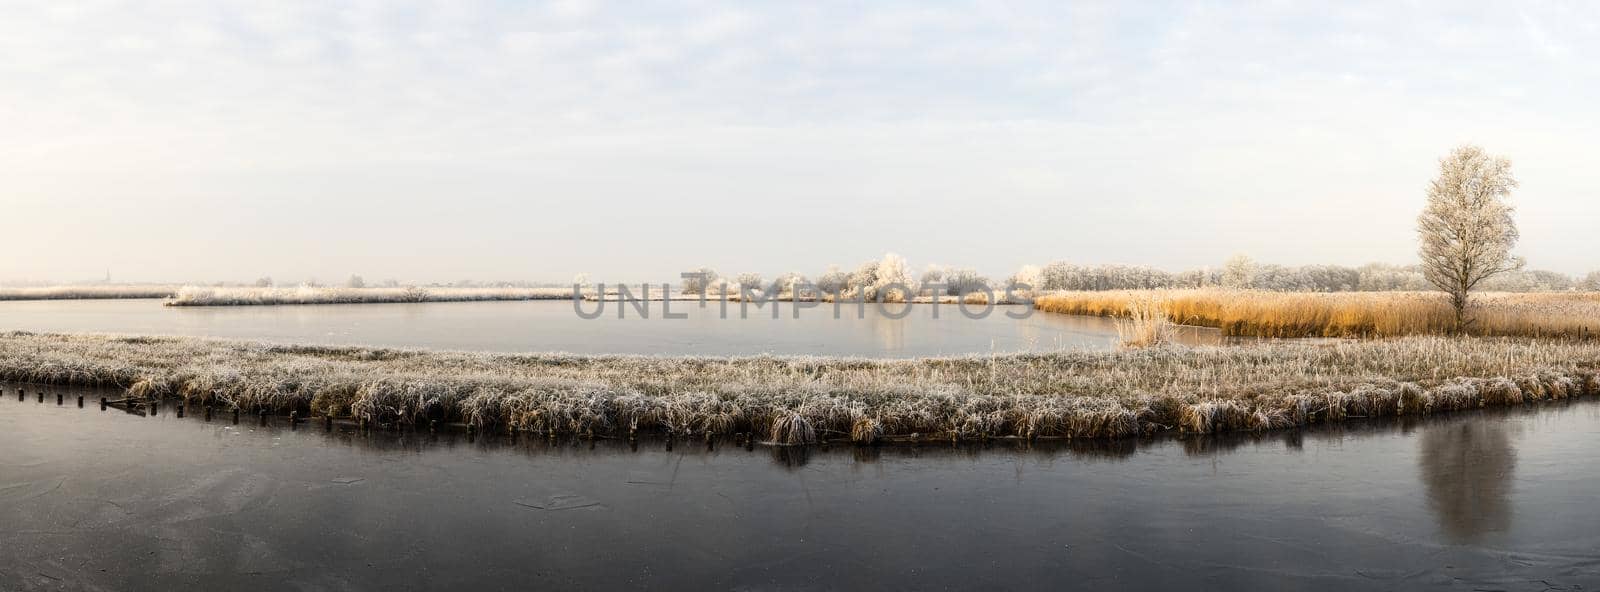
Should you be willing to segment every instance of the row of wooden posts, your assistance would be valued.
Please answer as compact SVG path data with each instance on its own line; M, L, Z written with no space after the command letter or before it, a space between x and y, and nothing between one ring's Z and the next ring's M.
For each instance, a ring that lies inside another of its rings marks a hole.
M111 400L105 397L100 397L100 408L103 412L112 406L126 408L128 399ZM154 417L159 411L159 401L151 400L144 405L149 416ZM290 411L289 420L292 429L306 420L299 417L298 411ZM258 415L260 426L269 425L269 415L266 409L259 409ZM231 422L236 425L240 423L240 409L234 406L231 410ZM335 422L331 415L324 415L323 420L324 428L331 431ZM213 406L203 405L205 422L213 419ZM176 408L176 416L180 418L185 416L186 404L180 402ZM26 400L26 389L19 388L17 394L19 403ZM44 403L46 396L45 390L37 390L36 395L39 403ZM476 427L468 423L466 427L469 438L476 435ZM437 432L438 421L429 421L429 433ZM56 401L58 405L64 405L64 394L56 393ZM80 409L84 406L84 396L77 395L77 405ZM361 426L365 429L365 421Z
M113 406L121 408L128 408L128 399L111 400L105 397L100 397L100 409L104 411ZM144 407L149 416L155 416L159 410L159 401L149 400ZM306 420L299 417L298 411L292 411L289 417L291 428ZM260 425L264 426L268 425L269 417L267 410L261 409L258 414ZM205 421L211 421L213 417L213 407L209 405L203 405ZM235 407L231 409L232 423L236 425L240 423L240 409ZM186 412L186 403L179 403L176 408L176 416L180 418L184 417ZM26 389L18 388L16 397L19 402L26 400ZM36 395L38 403L45 403L46 394L44 390L37 390ZM64 393L55 393L56 405L65 405ZM330 430L333 426L333 419L330 415L323 418L325 427ZM78 407L83 408L85 404L84 396L78 395L76 401Z
M110 405L126 408L128 399L110 400L102 396L99 402L101 411L106 411ZM735 444L749 449L753 448L754 438L749 434L735 434ZM151 400L145 404L149 416L154 417L159 411L159 401ZM297 411L291 411L289 418L291 430L305 420L300 418ZM266 409L258 410L259 424L264 427L269 424L269 416ZM231 420L234 425L238 425L240 421L240 409L234 406L231 410ZM325 430L332 430L334 421L330 414L322 417ZM213 417L213 406L204 405L204 418L208 423ZM186 404L180 402L176 408L176 416L180 418L185 416ZM470 440L476 436L476 427L469 423L465 427ZM636 447L637 437L635 429L630 429L627 440ZM431 419L428 423L429 433L435 433L438 428L438 422ZM43 389L36 392L38 403L44 403L46 395ZM17 392L18 402L25 401L25 389L19 388ZM705 436L705 442L708 449L713 445L712 435L708 432ZM64 405L64 394L56 393L56 405ZM76 403L79 408L84 408L84 397L78 394ZM667 439L667 450L672 450L672 438ZM548 437L553 441L557 438L555 433L551 432ZM592 433L587 436L592 443L594 437ZM361 422L361 427L365 430L366 422Z

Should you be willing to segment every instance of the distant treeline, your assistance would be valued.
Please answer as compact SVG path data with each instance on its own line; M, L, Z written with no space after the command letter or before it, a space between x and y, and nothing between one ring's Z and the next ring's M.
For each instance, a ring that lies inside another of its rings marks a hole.
M905 259L891 252L878 260L869 260L849 271L833 265L814 279L793 271L769 280L754 272L725 276L706 266L689 270L693 275L682 282L680 292L688 294L728 292L737 294L742 287L788 294L799 287L849 297L865 294L869 299L897 284L925 297L936 291L950 295L989 290L996 292L1025 286L1034 291L1092 291L1207 288L1212 287L1282 292L1372 292L1433 290L1418 265L1369 264L1358 267L1331 265L1288 266L1258 263L1245 256L1235 256L1218 268L1204 268L1173 273L1147 266L1125 265L1082 265L1059 261L1042 266L1026 265L1002 281L993 281L970 268L930 265L917 274ZM1545 270L1521 270L1494 277L1478 288L1489 292L1528 292L1600 291L1600 271L1580 278ZM587 286L587 274L574 281Z
M1065 262L1054 262L1039 268L1026 267L1009 280L1013 283L1026 283L1038 289L1083 291L1218 287L1288 292L1413 291L1432 290L1418 265L1402 266L1376 263L1355 267L1327 265L1288 266L1258 263L1237 256L1220 269L1205 268L1174 273L1143 266L1119 265L1077 265ZM1542 292L1575 290L1600 291L1600 271L1578 278L1556 272L1540 270L1525 270L1510 273L1487 280L1480 288L1487 291L1522 292Z

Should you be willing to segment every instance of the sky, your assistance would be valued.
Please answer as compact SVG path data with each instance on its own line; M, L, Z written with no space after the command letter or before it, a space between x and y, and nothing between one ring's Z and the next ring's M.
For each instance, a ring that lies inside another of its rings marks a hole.
M622 2L10 2L0 2L0 237L0 281L71 281L112 276L124 281L340 280L351 274L408 281L517 280L675 281L683 268L811 274L899 252L912 263L973 267L995 278L1046 261L1141 264L1173 270L1218 265L1235 252L1284 265L1416 261L1415 218L1441 155L1469 141L1513 160L1522 254L1532 267L1577 273L1600 268L1600 209L1593 160L1600 78L1600 5L1591 3L1429 2Z

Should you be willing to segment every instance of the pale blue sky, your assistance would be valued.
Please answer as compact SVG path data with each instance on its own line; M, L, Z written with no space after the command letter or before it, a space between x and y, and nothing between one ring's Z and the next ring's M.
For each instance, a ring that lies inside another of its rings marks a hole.
M567 280L579 271L607 280L671 280L681 268L707 264L724 271L807 272L898 252L913 262L972 266L999 277L1026 262L1136 263L1175 269L1218 264L1235 251L1283 264L1414 261L1413 222L1439 155L1469 140L1514 159L1523 253L1533 266L1577 273L1600 267L1593 147L1600 82L1600 13L1587 3L1123 3L385 2L90 2L0 2L0 129L1 280L93 278L109 267L119 278L182 281L323 278Z

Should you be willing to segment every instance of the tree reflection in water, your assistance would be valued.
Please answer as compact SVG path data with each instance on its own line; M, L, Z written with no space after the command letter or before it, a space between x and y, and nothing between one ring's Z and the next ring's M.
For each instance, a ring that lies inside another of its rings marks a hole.
M1420 472L1430 507L1447 539L1457 543L1479 542L1488 534L1508 530L1511 521L1510 488L1516 461L1516 454L1504 424L1492 418L1480 418L1443 422L1424 427L1420 439Z

